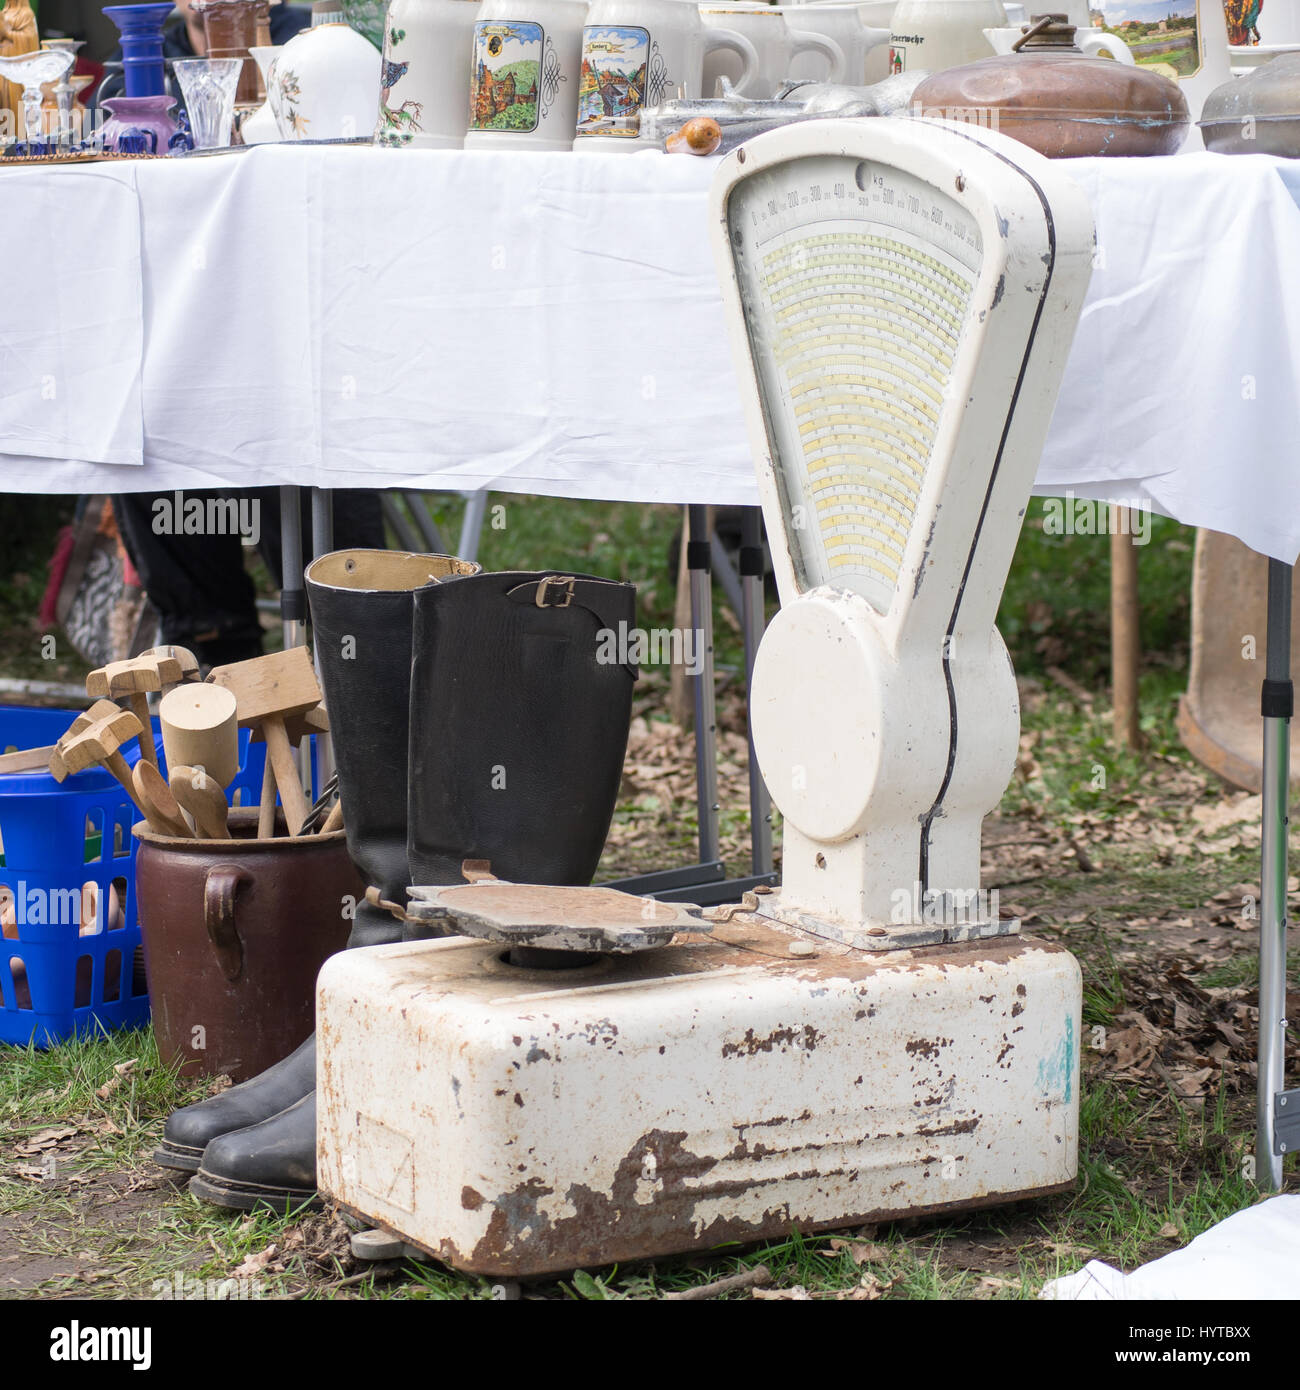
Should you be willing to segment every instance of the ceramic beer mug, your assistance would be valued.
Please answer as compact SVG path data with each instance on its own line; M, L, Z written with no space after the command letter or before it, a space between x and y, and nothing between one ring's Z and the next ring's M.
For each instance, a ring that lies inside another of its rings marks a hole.
M577 112L583 27L587 12L586 0L482 0L474 26L471 59L468 129L463 146L467 149L567 151L572 148Z
M865 23L859 6L800 6L793 8L784 3L779 8L785 16L788 27L801 31L815 32L834 40L844 53L846 65L843 81L850 86L864 85L868 80L868 54L889 44L890 31L888 27L870 27ZM819 53L804 49L792 57L787 75L792 78L822 79L826 64ZM884 59L882 55L880 75L884 76Z
M759 65L757 77L745 87L745 95L761 99L770 99L787 79L796 55L810 51L823 56L830 69L816 74L821 80L833 83L846 82L847 63L844 51L834 39L803 27L802 22L792 26L778 8L764 4L741 3L700 5L700 13L706 26L725 29L744 35L758 52ZM736 89L740 75L732 57L717 50L705 59L702 95L707 98L714 95L717 81L725 75Z
M376 144L434 149L462 147L468 122L471 57L474 27L478 11L477 0L391 0L384 29L382 83L375 139Z
M890 59L890 74L919 70L934 73L990 56L990 45L984 34L985 28L1006 28L1006 13L1000 0L900 0L893 14Z
M636 149L640 109L676 97L697 98L705 94L702 86L707 55L725 49L742 64L736 87L746 93L758 75L759 57L751 41L729 28L706 26L695 0L595 0L589 11L584 34L575 149Z
M854 8L868 29L892 29L892 16L898 0L808 0L801 8L796 23L801 27L816 27L804 23L809 11L826 8ZM869 86L889 76L890 46L886 43L871 49L866 55L864 81ZM812 75L808 70L808 59L799 57L796 61L796 75Z

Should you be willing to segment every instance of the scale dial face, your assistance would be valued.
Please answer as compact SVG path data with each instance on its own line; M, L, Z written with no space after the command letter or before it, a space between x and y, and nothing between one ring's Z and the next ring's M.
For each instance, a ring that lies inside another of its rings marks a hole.
M728 229L782 508L782 517L800 591L823 585L854 590L882 614L888 611L897 583L950 385L961 332L983 261L982 242L976 219L940 189L896 168L843 155L808 156L753 174L739 183L728 200Z

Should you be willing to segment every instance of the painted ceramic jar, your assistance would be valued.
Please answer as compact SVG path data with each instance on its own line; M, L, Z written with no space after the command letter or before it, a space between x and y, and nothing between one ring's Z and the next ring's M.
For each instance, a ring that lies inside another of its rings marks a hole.
M636 148L641 106L652 107L672 97L699 98L702 94L706 56L722 49L734 54L742 72L739 89L746 92L758 73L758 56L749 39L731 29L706 27L694 0L594 0L584 30L575 149Z
M474 24L466 149L571 150L576 124L583 28L588 8L584 0L483 0Z
M1183 152L1194 152L1204 148L1197 125L1207 95L1231 77L1228 25L1222 0L1170 0L1156 12L1148 13L1146 7L1136 9L1117 0L1093 0L1089 8L1090 23L1123 40L1140 68L1149 68L1177 82L1188 105L1193 125Z
M276 59L269 100L283 141L349 139L369 135L374 128L380 92L381 54L372 44L344 22L316 23L290 39Z
M468 124L471 69L478 0L392 0L385 31L378 121L375 132L375 143L423 148L461 148Z

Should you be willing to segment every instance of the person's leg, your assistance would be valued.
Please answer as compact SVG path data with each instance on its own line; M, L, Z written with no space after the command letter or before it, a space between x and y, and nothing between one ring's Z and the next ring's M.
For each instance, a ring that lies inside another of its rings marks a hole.
M228 492L194 492L183 494L182 516L174 516L176 494L122 494L113 497L114 514L124 543L149 598L161 618L162 642L190 648L205 667L260 656L262 648L253 582L244 567L244 550L239 533L227 527L208 527L206 502L233 496ZM204 523L186 534L184 508L196 500L204 505Z

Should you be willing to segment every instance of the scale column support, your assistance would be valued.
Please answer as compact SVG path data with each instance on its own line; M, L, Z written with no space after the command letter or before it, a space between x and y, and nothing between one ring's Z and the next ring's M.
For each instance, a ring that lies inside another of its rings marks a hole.
M699 859L704 865L717 860L719 843L716 744L716 716L712 611L710 527L707 508L701 504L688 507L687 561L692 626L696 635L697 649L702 655L699 673L694 678L694 714L697 785Z
M750 507L743 510L739 569L742 593L742 623L746 668L746 686L747 702L751 697L754 664L765 626L764 591L765 570L762 543L762 516L760 508ZM770 873L773 865L771 803L758 761L751 728L748 736L751 834L751 872L756 875Z
M1288 847L1290 723L1294 706L1290 651L1292 567L1270 557L1268 576L1266 671L1261 697L1263 732L1261 864L1262 872L1260 916L1256 1179L1262 1190L1278 1191L1282 1183L1283 1152L1279 1151L1276 1129L1278 1102L1300 1104L1300 1094L1283 1098L1285 1065L1286 1018L1287 852Z

